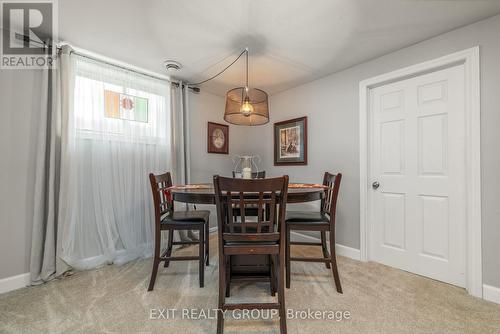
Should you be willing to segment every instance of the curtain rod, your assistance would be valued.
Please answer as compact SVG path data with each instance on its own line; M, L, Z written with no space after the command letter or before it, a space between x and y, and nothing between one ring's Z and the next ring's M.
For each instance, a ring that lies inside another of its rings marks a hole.
M112 60L107 60L110 58L100 55L96 54L90 51L81 49L77 47L72 46L70 43L64 42L57 44L41 42L36 40L31 39L30 37L19 33L15 33L16 39L40 45L40 47L45 48L51 48L55 47L58 52L62 51L62 46L67 45L71 48L70 52L82 57L103 63L145 76L164 81L169 82L175 86L179 88L179 82L174 81L167 77L147 70L138 68L130 64L126 64L121 62ZM188 84L183 84L182 86L187 87L196 93L200 93L200 88L196 87L189 86Z
M104 56L91 54L91 52L74 47L67 43L65 44L72 48L71 52L79 56L119 68L145 76L164 81L166 81L179 88L180 83L169 78L155 73L150 71L138 68L132 65L122 63L118 61L108 60L108 58ZM187 84L182 84L183 88L187 86L191 90L196 93L200 93L200 88L196 87L192 87Z
M169 78L144 69L138 68L132 65L123 63L119 61L109 60L108 61L108 57L103 56L95 54L89 51L83 50L79 48L71 46L72 45L67 43L65 44L72 48L71 52L79 56L99 62L122 69L128 71L140 74L141 75L168 82L177 87L179 87L179 82L173 80ZM198 87L192 87L187 84L181 85L184 87L186 86L194 92L199 94L200 90Z
M189 86L191 85L188 83L182 83L182 88L188 87L187 88L192 90L194 93L198 93L202 90L198 87ZM173 86L179 87L180 86L180 82L176 81L170 81Z
M109 65L115 67L128 71L160 80L164 81L171 82L170 78L155 73L144 69L139 68L130 64L124 63L92 52L75 47L67 43L65 43L60 46L67 45L71 48L70 52L79 56L85 58Z

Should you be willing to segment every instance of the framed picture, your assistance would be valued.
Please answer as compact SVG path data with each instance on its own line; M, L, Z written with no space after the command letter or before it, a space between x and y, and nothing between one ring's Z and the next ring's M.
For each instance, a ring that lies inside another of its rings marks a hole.
M208 144L207 149L208 153L228 154L229 136L229 126L223 124L208 122L208 132L207 130L208 138L207 142Z
M274 165L307 165L307 117L302 117L300 118L292 119L275 123L274 124Z

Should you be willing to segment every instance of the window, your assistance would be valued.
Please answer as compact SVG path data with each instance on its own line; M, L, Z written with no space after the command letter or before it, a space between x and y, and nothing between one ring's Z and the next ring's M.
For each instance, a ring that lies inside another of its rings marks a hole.
M76 57L76 70L74 104L75 126L79 136L85 138L96 137L112 140L129 140L161 143L167 141L170 135L170 126L169 89L165 82L113 66L101 63L82 57Z

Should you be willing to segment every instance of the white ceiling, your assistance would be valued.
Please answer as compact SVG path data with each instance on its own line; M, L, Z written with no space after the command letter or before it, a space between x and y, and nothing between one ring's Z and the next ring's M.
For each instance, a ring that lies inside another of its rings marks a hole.
M60 39L68 41L77 46L163 74L163 60L173 59L182 63L184 67L176 76L189 82L199 81L214 74L232 61L247 45L250 49L250 86L261 88L271 94L276 93L454 29L500 13L500 0L444 0L440 1L424 0L201 0L183 1L179 0L61 0L59 4L59 29ZM228 88L242 85L245 63L241 61L220 77L202 86L205 90L223 96Z

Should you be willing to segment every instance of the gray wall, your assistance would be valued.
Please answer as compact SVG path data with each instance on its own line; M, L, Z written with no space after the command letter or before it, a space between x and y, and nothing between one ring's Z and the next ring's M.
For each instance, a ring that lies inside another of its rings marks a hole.
M218 174L226 176L231 175L232 165L231 157L235 154L239 153L238 147L241 145L242 137L236 133L238 127L230 125L229 130L230 135L229 148L229 155L219 154L207 153L207 122L211 122L227 124L223 119L225 103L225 99L221 97L202 91L198 94L190 93L189 99L190 119L190 136L191 182L196 183L211 182L213 175Z
M450 32L312 82L272 96L270 100L270 107L272 119L270 124L253 129L249 135L258 143L256 151L261 154L265 162L265 168L273 174L289 174L292 181L320 181L322 173L326 170L340 171L344 174L339 202L338 237L337 241L341 244L359 249L359 130L358 126L359 90L359 81L368 78L469 48L475 46L480 46L481 58L481 101L482 209L483 265L484 283L500 287L500 265L498 259L500 252L500 206L498 202L500 195L500 138L499 134L500 120L500 15L492 18ZM273 167L272 134L272 122L308 115L309 129L309 165L304 167Z
M38 107L40 99L40 89L41 75L40 71L28 70L0 70L0 279L28 272L29 268L33 207L33 200L32 195L35 171L36 129L38 118Z
M223 119L225 104L225 99L221 97L205 92L203 90L198 94L190 93L189 99L190 121L190 149L191 183L203 183L212 182L213 175L231 176L231 172L233 168L232 157L237 154L243 154L247 136L243 132L245 127L229 125L229 155L221 154L207 153L207 122L211 122L227 124ZM211 205L198 205L197 209L207 210L211 210L210 223L211 227L216 226L215 206Z

